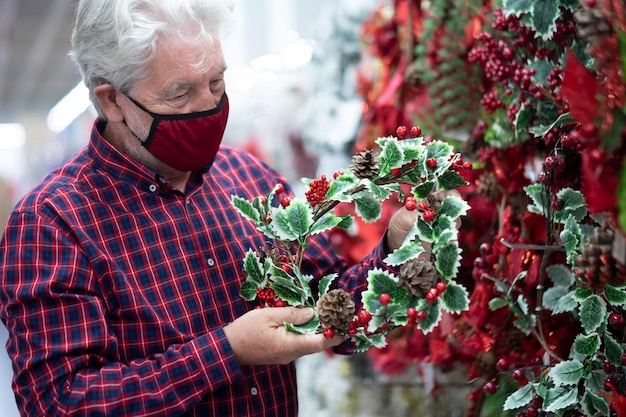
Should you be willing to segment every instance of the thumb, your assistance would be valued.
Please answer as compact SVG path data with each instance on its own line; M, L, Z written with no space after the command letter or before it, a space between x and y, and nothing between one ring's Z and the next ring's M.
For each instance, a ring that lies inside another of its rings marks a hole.
M309 321L314 317L315 313L312 308L285 307L283 309L285 314L283 320L284 321L297 325L303 324Z

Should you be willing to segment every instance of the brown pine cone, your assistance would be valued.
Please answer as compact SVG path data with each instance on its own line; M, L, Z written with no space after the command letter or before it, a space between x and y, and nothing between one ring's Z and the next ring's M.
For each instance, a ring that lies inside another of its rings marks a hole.
M431 261L418 258L406 262L400 267L398 286L404 287L408 293L419 298L423 298L431 288L435 286L439 279L440 275Z
M583 247L582 252L572 269L575 275L588 287L595 290L602 291L605 284L616 286L620 286L626 282L626 266L618 261L613 255L614 226L610 222L606 221L599 227L595 229L594 233Z
M611 36L613 30L610 22L604 15L600 7L589 7L586 0L579 0L580 7L574 12L574 18L579 36L586 40L591 46L598 45L603 37Z
M348 330L348 324L353 320L355 311L355 305L349 294L342 289L334 289L327 292L321 296L316 305L318 315L323 326L327 328L332 328L340 330Z
M350 165L350 169L358 179L373 179L379 174L380 170L378 162L378 156L373 150L367 149L354 155Z
M496 177L495 173L491 172L484 172L480 177L478 181L477 187L477 191L480 195L490 199L495 202L499 196L501 192L499 184Z

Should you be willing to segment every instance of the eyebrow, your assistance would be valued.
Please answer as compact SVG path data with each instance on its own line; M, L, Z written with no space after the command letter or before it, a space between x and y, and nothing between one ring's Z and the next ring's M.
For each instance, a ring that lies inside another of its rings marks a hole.
M192 85L188 83L174 83L161 92L163 96L167 96L173 94L177 92L184 91L191 89ZM227 69L227 65L224 65L216 74L215 76L223 76Z

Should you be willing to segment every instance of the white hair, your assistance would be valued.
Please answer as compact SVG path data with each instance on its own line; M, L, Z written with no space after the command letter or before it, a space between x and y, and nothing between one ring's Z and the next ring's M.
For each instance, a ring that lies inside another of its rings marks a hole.
M229 28L232 20L233 0L79 0L76 11L76 22L72 36L72 56L90 93L90 98L101 118L105 117L94 95L94 88L108 82L121 91L129 92L134 84L145 76L146 68L154 58L159 41L165 39L180 39L191 44L211 42ZM210 57L206 55L198 65L203 65Z

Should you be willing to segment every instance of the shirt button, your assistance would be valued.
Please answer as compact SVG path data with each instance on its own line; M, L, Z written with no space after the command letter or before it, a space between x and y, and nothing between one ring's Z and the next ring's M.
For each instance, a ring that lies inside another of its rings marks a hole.
M208 258L207 261L208 265L211 267L215 265L215 263L213 259L212 258Z
M152 183L149 187L150 192L154 192L153 193L157 191L157 186L153 184Z
M256 387L252 387L254 388L251 388L251 394L255 396L257 395L258 391Z

